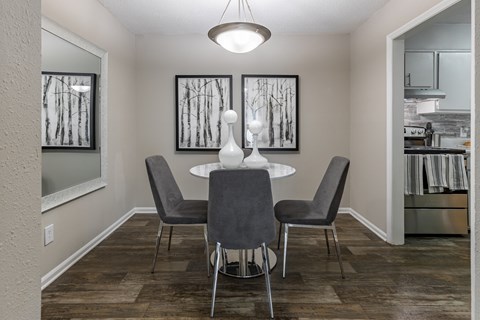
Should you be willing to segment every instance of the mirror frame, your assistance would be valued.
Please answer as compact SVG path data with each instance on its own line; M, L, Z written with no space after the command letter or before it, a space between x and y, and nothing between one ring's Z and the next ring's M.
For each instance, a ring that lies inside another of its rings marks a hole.
M103 188L107 185L107 116L107 112L108 106L107 102L108 82L108 52L99 48L86 40L71 32L46 17L42 16L42 29L53 34L66 41L71 43L80 48L89 52L94 55L99 57L101 61L101 72L98 76L99 94L99 116L100 142L98 146L100 150L100 177L42 197L42 201L41 212L43 213L54 208L97 190Z

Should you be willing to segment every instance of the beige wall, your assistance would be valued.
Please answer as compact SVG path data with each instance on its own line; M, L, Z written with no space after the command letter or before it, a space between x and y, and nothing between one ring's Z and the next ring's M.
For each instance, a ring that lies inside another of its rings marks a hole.
M249 54L231 54L207 39L206 35L173 37L159 36L146 36L137 38L138 78L138 130L139 178L137 192L138 206L153 206L153 201L148 184L143 161L145 157L155 154L163 154L169 162L185 198L207 198L208 186L207 181L192 176L188 173L189 168L197 164L218 161L217 153L175 153L175 75L233 74L233 107L240 117L234 128L237 144L241 145L241 74L288 74L299 75L300 99L299 103L300 153L264 154L271 162L287 163L296 167L297 173L292 177L273 181L273 190L276 200L287 198L311 199L332 156L336 155L349 156L349 35L297 36L273 36L270 41ZM343 199L342 206L348 206L348 186Z
M42 214L42 231L45 226L54 223L55 241L41 250L41 274L44 275L65 260L135 206L135 193L134 188L136 152L136 127L135 116L136 112L135 93L135 67L134 63L135 45L134 35L130 33L102 6L95 0L42 0L42 14L65 28L108 52L109 57L108 86L108 152L108 185L104 188Z
M350 206L379 228L386 232L386 36L441 1L437 0L391 0L367 21L351 34L351 73L350 82L351 86L350 97L350 148L351 164L350 187Z
M40 259L40 153L40 110L38 106L41 85L40 80L40 5L38 1L19 0L2 2L0 13L0 105L0 212L1 219L0 228L0 281L2 289L0 295L0 319L40 319L40 275L38 267Z

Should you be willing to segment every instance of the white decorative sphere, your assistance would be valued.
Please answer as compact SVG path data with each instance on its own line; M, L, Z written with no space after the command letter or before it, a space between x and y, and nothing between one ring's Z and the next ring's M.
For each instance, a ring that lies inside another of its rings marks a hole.
M263 125L261 121L257 120L252 120L248 125L248 130L253 134L259 134L263 129Z
M238 117L236 112L233 110L229 110L225 112L224 113L223 117L227 124L231 124L236 122Z

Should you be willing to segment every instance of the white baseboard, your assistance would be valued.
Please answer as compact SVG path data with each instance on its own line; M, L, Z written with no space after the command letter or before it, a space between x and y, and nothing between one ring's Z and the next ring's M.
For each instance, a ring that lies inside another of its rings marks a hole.
M155 207L136 207L135 209L134 207L135 213L152 214L157 214L157 211Z
M112 233L120 226L132 216L137 212L137 208L134 208L128 212L97 236L77 251L57 266L41 278L41 290L43 290L65 272L74 264L94 248L102 241Z
M378 237L384 241L387 241L387 237L386 233L371 222L359 213L353 209L351 208L339 208L339 213L348 213L361 223L371 231L377 235Z

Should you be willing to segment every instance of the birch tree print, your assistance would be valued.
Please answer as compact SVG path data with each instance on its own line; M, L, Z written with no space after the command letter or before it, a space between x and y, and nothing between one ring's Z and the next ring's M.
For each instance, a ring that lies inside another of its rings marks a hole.
M93 118L95 83L95 74L80 74L60 73L42 72L42 146L45 148L77 148L94 149L93 132Z
M176 83L177 145L177 150L217 150L221 148L228 138L228 127L222 118L223 112L231 108L232 90L232 76L176 76Z
M298 124L297 120L298 100L298 76L272 76L242 75L243 114L244 146L248 148L252 148L252 135L248 130L248 123L252 120L258 120L262 122L264 128L258 137L257 142L258 147L262 149L293 150L298 150Z

